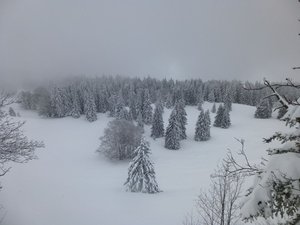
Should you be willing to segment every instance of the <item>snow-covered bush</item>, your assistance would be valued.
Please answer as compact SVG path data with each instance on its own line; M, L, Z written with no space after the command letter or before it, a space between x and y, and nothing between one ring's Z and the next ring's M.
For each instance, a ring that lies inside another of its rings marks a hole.
M114 120L108 123L108 127L104 131L104 135L100 138L101 142L98 152L103 152L105 156L111 159L119 159L117 160L131 159L133 156L133 152L139 144L141 139L141 132L140 128L134 125L133 122L125 120Z
M126 190L132 192L152 193L150 194L161 192L156 181L155 172L153 164L149 156L150 152L149 143L142 138L139 146L135 149L134 153L134 157L131 162L129 166L128 173L128 177L124 185L126 186Z

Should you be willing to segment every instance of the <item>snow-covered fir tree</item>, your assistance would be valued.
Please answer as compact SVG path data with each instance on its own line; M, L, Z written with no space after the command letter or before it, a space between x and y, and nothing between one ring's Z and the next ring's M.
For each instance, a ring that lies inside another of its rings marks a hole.
M108 95L106 91L101 89L100 89L98 93L97 94L97 102L96 107L97 105L97 112L102 113L104 113L108 111L109 109Z
M178 120L178 114L176 108L174 108L171 113L169 120L169 123L166 129L165 138L165 148L172 150L178 150L180 147L181 133L181 129L180 124Z
M164 111L164 104L160 96L159 99L157 101L155 106L159 109L157 110L160 110L163 115Z
M117 119L126 120L130 120L128 121L132 120L130 115L127 109L125 108L127 107L121 107L123 108L119 109L117 115L116 113L116 117Z
M213 89L209 92L208 99L206 99L210 102L215 102L216 101L215 96L215 92Z
M214 126L217 127L221 127L223 116L225 109L223 105L224 104L220 104L217 111L214 122Z
M134 121L135 119L136 121L138 114L137 103L137 99L135 98L137 98L136 94L132 91L130 95L129 104L129 113Z
M226 92L224 102L224 108L225 106L228 110L229 111L233 110L232 109L232 98L231 91L228 89Z
M220 104L217 111L215 118L214 125L216 127L225 128L229 128L231 124L230 116L229 111L226 107L223 106L223 104Z
M175 108L174 107L176 114L177 112L177 119L179 124L180 130L180 139L186 139L187 137L186 132L187 118L187 114L185 110L185 105L183 101L181 99L180 101L176 103Z
M204 115L207 114L202 111L204 110L201 110L199 115L198 118L196 125L194 140L197 141L205 141L209 140L210 136L210 121L209 121L207 116Z
M97 119L96 108L95 101L91 93L87 92L85 92L84 107L84 112L86 119L90 122L96 121Z
M164 135L164 125L162 113L162 109L161 104L158 103L155 108L153 116L151 131L151 137L156 138L163 137Z
M173 103L173 98L171 94L171 93L167 95L166 102L166 108L170 109L171 108L172 108L174 104Z
M56 87L55 87L52 92L51 95L51 105L52 105L55 117L64 117L66 115L65 104L63 100L63 93L61 89Z
M216 113L216 104L214 103L211 110L212 113Z
M72 96L72 108L69 114L74 118L79 118L81 113L79 100L78 95L76 92L77 91L73 91Z
M147 90L145 90L144 95L143 103L142 114L143 118L143 122L147 125L151 124L152 120L152 108L150 98L149 91Z
M206 110L205 113L206 120L208 121L210 127L211 123L210 114L209 110Z
M137 117L137 121L136 119L137 123L137 125L140 129L143 134L144 132L144 124L142 116L142 113L140 112Z
M257 107L257 109L256 109L254 117L257 118L261 118L263 119L270 118L272 114L272 109L270 104L268 100L265 100L261 101Z
M149 144L143 137L140 144L134 152L134 157L131 162L129 166L128 173L128 177L124 185L125 185L127 191L133 192L152 193L150 194L161 192L159 188L156 180L154 167L152 162L149 156L150 152Z
M202 108L204 101L203 96L201 95L198 100L197 106L198 110L202 110Z
M109 98L108 97L109 107L109 115L113 117L115 116L116 106L117 106L118 96L114 94L111 94Z
M118 118L123 117L125 116L124 115L120 115L120 113L123 114L125 113L124 109L125 107L124 98L123 100L122 94L120 91L119 94L117 98L117 100L114 111L114 117ZM126 118L122 118L124 119Z
M231 123L229 110L225 105L222 118L221 125L220 127L222 128L226 128L225 129L230 127L231 125Z

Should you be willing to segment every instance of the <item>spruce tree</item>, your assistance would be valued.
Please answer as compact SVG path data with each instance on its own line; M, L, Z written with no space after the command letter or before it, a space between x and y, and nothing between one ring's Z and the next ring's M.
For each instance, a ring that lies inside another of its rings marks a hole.
M209 140L210 136L210 123L208 119L207 114L202 111L201 110L196 124L195 136L194 139L196 141L205 141Z
M203 97L204 96L200 96L198 100L198 102L197 106L198 110L201 110L204 102Z
M215 97L215 93L213 88L209 93L208 96L208 101L211 102L215 102L216 101Z
M72 106L71 110L69 114L74 118L79 118L81 114L80 109L80 107L78 95L76 91L74 91L76 90L72 91Z
M205 113L206 120L207 120L210 127L211 124L210 114L209 110L206 110Z
M125 108L124 100L121 94L121 91L118 96L117 101L115 106L114 115L116 118L120 118L120 114L119 116L120 113L124 114L124 106ZM125 115L121 115L121 117L123 116ZM123 119L125 119L124 117Z
M180 124L178 120L178 116L176 108L172 110L169 120L168 128L167 126L165 137L165 146L167 149L174 150L178 150L180 147L181 133L181 129Z
M226 107L230 112L232 109L232 97L233 99L232 95L232 91L231 89L227 89L225 94L224 101L224 107Z
M141 112L140 112L137 117L137 125L140 129L143 134L144 132L144 124Z
M154 112L152 124L151 133L151 137L156 138L163 137L164 135L164 126L162 114L162 109L160 105L161 104L157 104Z
M53 116L56 117L64 117L66 112L65 109L65 105L63 99L63 95L62 90L56 87L55 87L52 92L51 95L51 104L53 108L54 114Z
M186 131L187 118L187 114L184 108L185 106L183 101L178 101L175 106L175 110L177 114L177 119L179 124L180 130L180 139L182 140L187 138Z
M216 113L216 104L214 103L211 110L212 113Z
M147 125L151 124L152 120L152 108L150 98L149 90L146 90L144 94L144 99L142 113L143 118L143 122Z
M133 192L152 193L150 194L161 192L156 181L155 172L153 164L149 156L150 153L149 144L143 137L141 142L134 152L134 157L129 166L128 173L128 177L124 185L125 185L127 191Z
M272 109L270 104L269 101L265 100L261 101L257 107L257 109L256 109L254 117L257 118L261 118L265 119L266 118L270 118L272 114Z
M80 107L78 101L78 99L73 99L72 110L71 108L70 115L74 118L79 118L80 116Z
M225 109L222 104L220 104L217 111L215 118L214 125L216 127L221 127L222 122L223 118L223 116Z
M223 115L222 117L221 126L219 127L224 128L225 128L225 129L230 127L231 126L231 122L230 118L229 109L226 107L224 107Z
M117 119L126 120L130 121L131 119L131 117L127 109L125 108L127 107L122 107L116 115L116 117Z
M94 99L91 93L87 92L85 93L84 106L84 111L86 118L89 122L92 122L97 120L96 107Z

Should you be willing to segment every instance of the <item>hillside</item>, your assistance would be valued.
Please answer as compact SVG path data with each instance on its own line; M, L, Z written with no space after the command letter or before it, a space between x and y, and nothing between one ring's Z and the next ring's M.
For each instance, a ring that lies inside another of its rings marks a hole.
M188 118L187 133L188 139L181 142L182 148L177 151L168 150L163 147L164 139L153 140L150 136L150 127L146 127L145 135L150 145L157 175L157 180L163 192L155 195L131 193L125 192L123 187L127 174L128 162L113 162L109 161L95 152L100 143L99 139L110 118L103 114L98 114L98 120L90 124L82 117L78 119L69 118L55 119L45 119L38 116L35 112L18 109L23 119L27 121L25 127L27 136L45 142L46 148L37 151L38 159L26 164L18 165L14 164L10 173L3 178L2 184L4 188L0 193L2 203L7 209L6 222L11 225L90 225L122 225L126 224L139 225L152 225L156 224L173 225L181 224L186 213L190 212L200 188L206 188L209 183L209 176L220 161L225 155L228 148L236 150L240 147L234 138L242 138L246 140L246 149L250 160L259 162L261 156L265 155L265 149L272 147L263 143L262 138L272 134L276 130L288 130L283 122L276 119L257 119L253 117L255 108L250 106L234 104L231 114L232 125L229 129L211 128L212 138L206 142L195 142L193 138L195 126L199 111L194 107L186 107ZM170 112L166 109L164 115L164 121L166 126ZM211 109L212 104L206 102L203 109ZM211 115L212 122L215 114Z

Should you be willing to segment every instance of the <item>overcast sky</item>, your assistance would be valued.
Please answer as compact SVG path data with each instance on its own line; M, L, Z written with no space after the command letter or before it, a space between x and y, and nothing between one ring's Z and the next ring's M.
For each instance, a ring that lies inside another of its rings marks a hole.
M259 80L265 77L275 80L283 80L286 76L300 81L300 71L295 72L290 68L300 64L300 39L297 34L300 30L300 24L298 20L300 16L300 5L297 0L152 0L0 0L0 77L5 79L36 77L41 78L66 75L76 75L83 74L88 75L117 74L129 76L151 76L159 78L163 77L180 79L189 78Z

